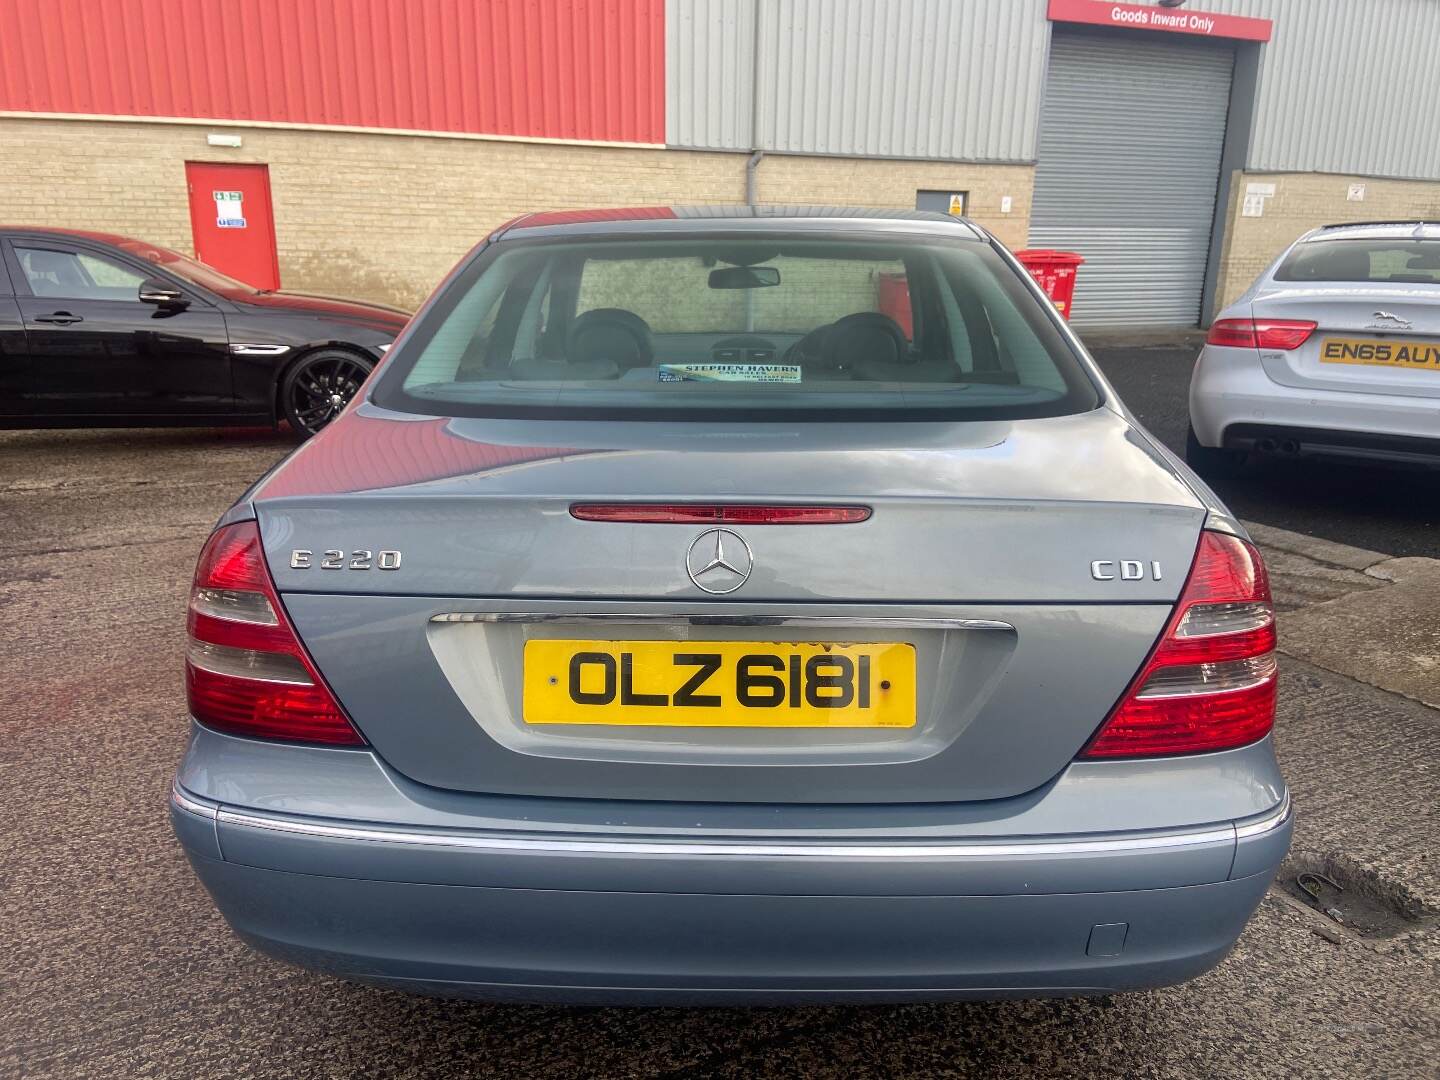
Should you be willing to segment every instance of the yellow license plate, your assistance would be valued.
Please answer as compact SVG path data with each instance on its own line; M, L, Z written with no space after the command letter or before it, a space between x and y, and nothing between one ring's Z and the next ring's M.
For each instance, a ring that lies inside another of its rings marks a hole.
M775 642L534 640L524 644L523 719L528 725L585 724L632 726L799 728L910 728L916 724L915 649L908 643L779 643Z
M1393 340L1341 338L1329 337L1322 341L1320 360L1326 363L1391 366L1421 369L1440 370L1440 343L1412 342Z

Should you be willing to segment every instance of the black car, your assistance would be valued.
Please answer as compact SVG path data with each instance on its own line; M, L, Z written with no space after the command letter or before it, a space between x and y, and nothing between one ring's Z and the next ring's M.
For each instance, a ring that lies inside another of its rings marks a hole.
M193 259L155 245L115 235L48 228L0 227L0 428L179 425L276 424L284 418L301 435L311 435L341 411L408 320L407 312L381 305L255 289Z

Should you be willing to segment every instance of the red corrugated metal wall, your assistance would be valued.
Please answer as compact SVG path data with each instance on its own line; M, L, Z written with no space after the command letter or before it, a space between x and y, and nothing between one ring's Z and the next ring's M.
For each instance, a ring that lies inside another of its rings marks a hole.
M0 111L156 116L300 123L650 143L664 143L664 0L0 0Z

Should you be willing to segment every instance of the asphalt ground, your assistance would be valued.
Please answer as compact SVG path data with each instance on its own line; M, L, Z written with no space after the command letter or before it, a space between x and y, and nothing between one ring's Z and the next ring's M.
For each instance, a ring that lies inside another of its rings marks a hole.
M1363 940L1275 888L1263 903L1233 954L1214 971L1184 986L1100 1000L777 1009L599 1009L481 1005L430 1000L353 985L296 970L250 952L231 935L185 863L165 820L166 791L187 730L180 678L185 600L194 557L213 520L247 484L290 447L283 438L250 431L0 432L0 865L0 1077L709 1077L1096 1076L1433 1077L1440 1054L1440 932L1422 923L1389 940ZM1299 811L1297 853L1344 863L1430 920L1440 904L1440 871L1434 856L1440 825L1440 723L1435 710L1320 667L1285 659L1276 739ZM1288 613L1345 603L1353 571L1294 559L1285 574Z
M1229 507L1242 518L1393 555L1440 558L1440 469L1426 472L1347 464L1291 461L1273 458L1252 460L1238 478L1210 482ZM1139 347L1090 343L1091 351L1130 409L1154 435L1183 457L1188 421L1188 386L1200 344ZM1437 410L1436 425L1440 434L1440 414Z

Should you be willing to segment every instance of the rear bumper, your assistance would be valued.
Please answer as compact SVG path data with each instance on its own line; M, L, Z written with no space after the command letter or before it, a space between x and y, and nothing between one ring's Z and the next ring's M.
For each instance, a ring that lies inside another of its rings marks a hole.
M1278 383L1267 377L1255 350L1206 346L1202 351L1192 376L1189 404L1192 428L1202 446L1252 450L1260 440L1273 439L1294 455L1338 457L1413 465L1440 465L1440 399L1319 389L1302 389Z
M234 809L177 788L171 798L171 819L197 873L236 932L257 949L290 962L352 979L447 996L582 1003L762 1003L1068 995L1139 989L1184 981L1214 966L1235 942L1289 846L1292 821L1288 799L1260 817L1185 831L955 842L678 841L616 836L527 836L486 831L406 828Z
M1304 458L1338 458L1440 470L1440 439L1268 423L1237 423L1224 428L1223 446L1228 449Z

